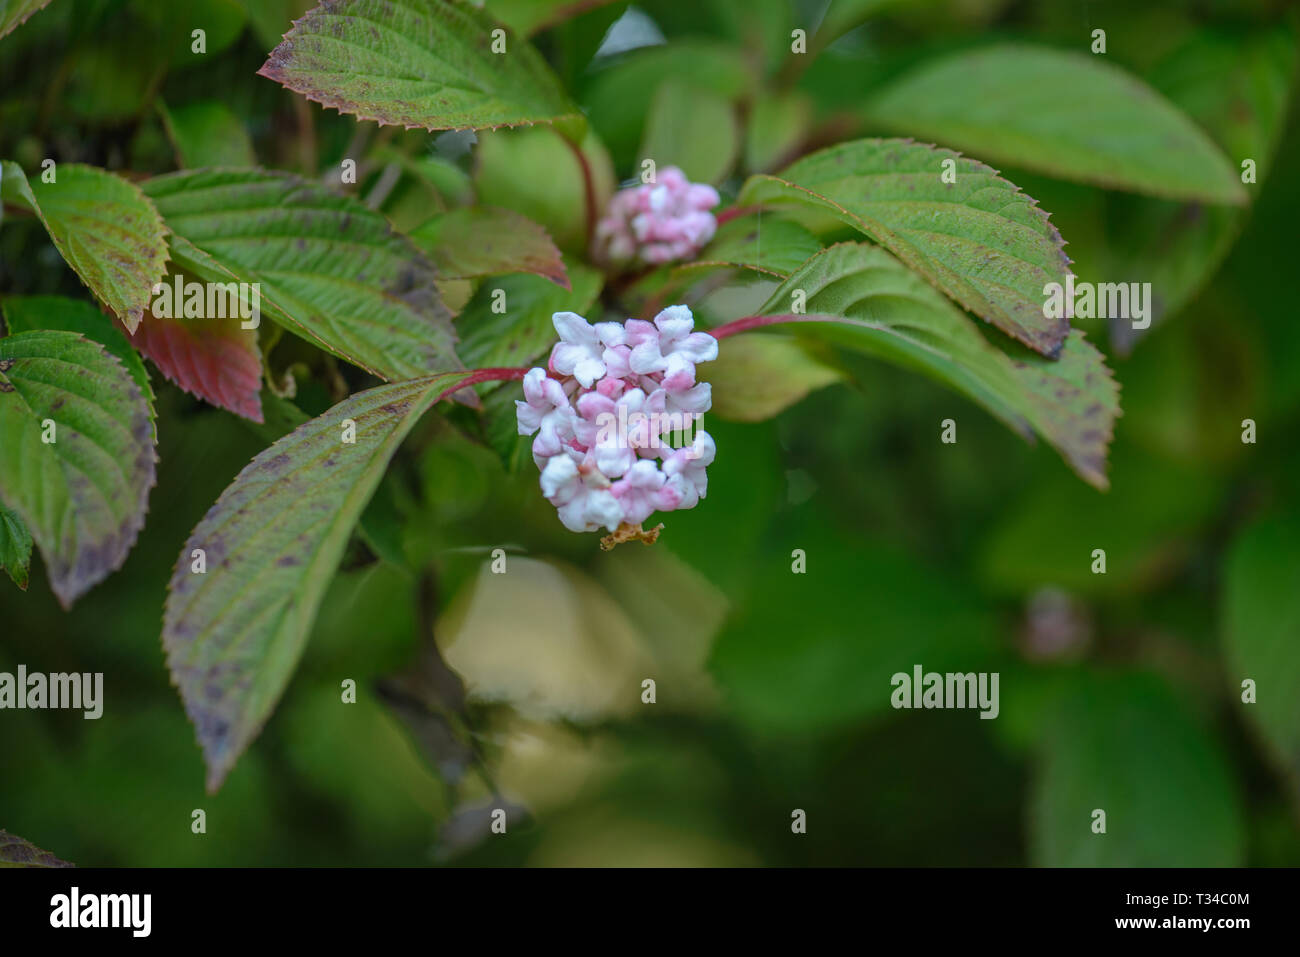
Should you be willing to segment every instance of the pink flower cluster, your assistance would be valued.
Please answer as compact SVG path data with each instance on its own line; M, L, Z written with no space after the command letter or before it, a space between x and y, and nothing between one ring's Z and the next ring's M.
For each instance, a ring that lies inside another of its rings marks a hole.
M711 405L711 385L695 381L695 364L717 358L718 341L707 333L693 331L694 319L689 307L678 305L662 310L652 322L633 320L592 324L573 312L554 313L553 322L560 338L550 354L549 369L531 368L523 380L524 401L516 401L519 435L536 435L532 447L544 496L557 508L561 522L572 531L618 530L621 525L640 526L653 512L692 508L707 492L706 469L717 451L710 435L694 426ZM690 442L674 449L668 435L694 433Z
M635 264L656 265L691 258L712 239L717 227L716 219L710 210L720 202L717 190L705 184L691 184L678 167L666 167L658 172L656 182L621 190L611 199L606 214L597 224L594 240L594 256L597 261L620 265Z

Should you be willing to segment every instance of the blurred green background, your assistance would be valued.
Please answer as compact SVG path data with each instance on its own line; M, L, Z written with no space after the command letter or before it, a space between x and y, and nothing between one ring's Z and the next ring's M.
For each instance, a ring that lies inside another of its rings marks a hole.
M795 89L800 143L879 133L855 105L913 62L1006 38L1086 52L1093 28L1107 29L1109 60L1144 78L1201 123L1230 155L1259 155L1260 183L1245 214L1108 192L994 164L1051 212L1082 277L1150 279L1171 306L1145 338L1108 343L1108 329L1091 328L1123 387L1107 494L1086 486L1048 449L1027 445L973 404L919 377L859 356L819 356L843 377L764 423L706 422L719 450L702 505L668 517L660 543L598 552L594 537L567 534L537 491L535 469L509 467L465 410L428 418L402 452L329 592L301 666L273 718L216 796L205 795L200 751L166 671L158 638L166 583L186 535L239 469L274 436L155 380L161 460L147 525L124 568L64 614L35 563L27 594L0 577L0 670L104 672L106 705L98 722L74 712L0 712L0 826L80 865L538 864L1300 865L1300 339L1291 262L1300 196L1300 134L1294 102L1295 33L1281 2L832 2L829 15L865 17L795 76L782 74L789 24L817 24L826 4L655 1L623 20L667 47L591 57L628 4L612 4L541 32L534 40L579 95L621 178L633 175L650 95L647 70L730 91L733 77L693 46L728 49L758 75ZM312 174L338 160L359 126L253 75L302 2L57 0L0 44L0 153L33 169L46 154L145 174L176 168L168 117L213 118L212 150ZM924 669L999 672L1002 712L990 722L971 711L892 711L890 675ZM33 223L0 227L0 295L86 294ZM372 148L413 146L446 194L474 161L428 133L401 133ZM328 375L354 376L305 357L296 404L312 415L329 405ZM721 192L733 196L742 172L773 165L771 138L751 134ZM385 202L396 223L420 208L420 178L406 175ZM194 22L210 23L206 58L167 57ZM763 292L737 282L700 307L704 317ZM772 103L749 88L727 92L750 124ZM471 695L462 709L430 651L433 642ZM507 835L488 834L486 810L510 803ZM1107 810L1107 834L1090 832L1092 808ZM945 418L958 422L956 445L938 441ZM507 574L491 574L492 549L506 550ZM656 679L657 703L641 703L642 679ZM1257 681L1258 703L1241 702L1241 681ZM1091 573L1094 548L1107 551L1107 574ZM358 682L356 704L339 700L344 679ZM1258 442L1242 443L1242 419L1257 422ZM207 834L190 832L195 808L206 810ZM807 834L791 833L793 810L807 812ZM793 550L805 552L807 573L791 573ZM438 713L451 707L456 739Z

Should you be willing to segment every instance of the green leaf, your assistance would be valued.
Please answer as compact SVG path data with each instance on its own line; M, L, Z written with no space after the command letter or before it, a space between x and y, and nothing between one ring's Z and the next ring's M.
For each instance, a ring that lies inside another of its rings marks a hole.
M33 543L30 533L17 513L0 503L0 566L20 589L26 591L29 579L30 557Z
M1283 26L1239 36L1206 30L1196 34L1157 66L1150 76L1151 83L1215 138L1236 164L1250 158L1256 162L1257 185L1264 182L1283 127L1296 65L1296 41L1293 29ZM1106 198L1107 241L1096 249L1108 274L1150 282L1153 295L1151 327L1137 331L1128 323L1112 322L1111 335L1118 348L1127 351L1161 322L1187 305L1213 276L1235 242L1249 213L1241 208L1175 202L1142 197L1115 195ZM1252 184L1245 189L1253 193L1261 187Z
M171 579L162 636L170 670L205 755L209 791L215 791L271 713L290 678L312 628L316 613L353 529L398 447L424 412L464 381L468 373L448 373L382 386L356 394L295 430L255 457L233 481L188 538ZM193 573L195 549L205 551L206 573ZM342 441L348 422L355 424L355 443Z
M689 76L693 86L711 91L731 101L740 97L752 84L753 78L740 52L726 45L698 40L686 40L632 51L596 73L584 98L589 120L619 164L631 163L642 139L643 129L652 99L664 77Z
M1031 859L1039 866L1182 867L1230 867L1242 864L1244 829L1238 795L1223 751L1163 680L1145 674L1088 677L1057 701L1056 711L1049 715L1029 817ZM1093 833L1094 810L1105 811L1106 833Z
M516 129L480 134L475 154L474 182L481 203L515 211L542 225L564 252L586 255L587 249L588 198L582 165L570 143L552 128ZM616 184L610 158L598 138L590 130L580 149L591 174L595 206L594 219L602 215Z
M127 339L125 334L115 327L107 316L86 301L57 296L9 296L3 300L4 320L10 334L41 330L57 330L79 334L104 346L107 351L122 363L149 403L151 423L155 417L153 406L154 395L148 374L140 355Z
M0 37L6 36L29 18L34 13L46 6L51 0L0 0Z
M804 347L788 339L771 335L744 334L726 339L721 345L717 359L699 367L698 378L712 384L713 403L710 414L733 421L756 422L771 418L802 399L810 392L843 379L842 373L812 357Z
M1113 494L1100 497L1063 474L1040 477L1013 500L991 532L976 564L981 581L994 593L1021 597L1044 587L1056 587L1086 598L1121 596L1134 600L1170 578L1195 551L1197 536L1221 500L1221 485L1208 474L1136 450L1122 441L1115 446L1110 476ZM1105 550L1107 574L1093 574L1093 551L1096 547Z
M677 267L677 271L685 273L697 268L733 266L784 279L822 248L816 237L799 223L769 214L756 213L731 219L720 226L713 240L701 251L696 259Z
M528 43L506 32L493 36L499 26L479 8L457 0L326 0L298 20L258 73L323 105L365 120L428 129L485 129L561 121L570 126L581 121L581 114L568 99L544 60ZM494 40L505 44L504 52L493 52Z
M893 130L925 137L988 159L1065 178L1162 197L1220 203L1244 203L1247 197L1232 165L1204 132L1151 87L1099 56L1016 45L997 45L923 64L877 93L864 108L869 120Z
M1118 409L1118 388L1100 353L1084 340L1082 332L1073 331L1055 361L1028 352L1016 359L991 346L973 322L882 249L852 242L827 248L789 277L759 312L763 315L787 315L792 321L809 323L794 327L799 331L873 355L926 374L970 397L1028 439L1035 431L1056 448L1079 475L1098 488L1106 488L1106 455ZM798 292L805 298L803 314L795 314Z
M434 269L410 241L393 231L383 216L351 197L339 196L290 174L253 170L200 170L157 177L143 184L174 232L173 254L179 265L208 282L259 282L262 312L295 333L378 376L393 380L457 368L450 314L436 293Z
M0 868L13 867L61 868L74 866L39 848L22 838L0 829Z
M410 238L428 253L442 279L471 278L505 273L526 272L541 276L566 289L571 287L561 255L544 228L512 210L479 206L456 209L434 217L410 233Z
M779 95L766 95L755 101L750 110L745 142L745 167L750 172L764 172L790 160L795 156L811 129L814 105L810 97L798 92Z
M603 283L601 272L576 262L570 262L568 272L573 285L571 292L533 275L517 274L498 276L484 282L462 312L458 319L465 338L461 350L467 363L476 368L526 365L544 353L558 339L551 317L557 311L571 311L585 315L599 296ZM493 310L496 302L504 302L504 311Z
M1251 525L1232 543L1225 566L1223 609L1223 640L1227 665L1227 684L1232 705L1258 730L1276 764L1285 775L1295 802L1300 805L1300 642L1300 589L1300 519L1295 514L1265 518ZM1248 678L1255 682L1256 701L1249 703L1242 702L1242 682Z
M56 182L29 182L19 166L4 160L0 165L0 195L5 203L23 206L35 212L44 224L56 248L91 291L115 313L129 331L134 331L149 301L151 287L163 274L167 258L166 231L156 208L137 186L101 169L77 164L61 164L55 167Z
M809 539L806 574L792 574L788 560L761 565L753 585L716 642L709 664L732 712L759 734L806 734L849 725L890 713L891 676L922 663L927 671L979 671L995 655L997 626L984 604L961 583L897 550L862 541L848 541L831 530L816 535L817 526L803 526L801 543ZM977 724L985 724L973 713L967 716Z
M658 167L678 166L692 182L720 183L733 167L738 150L740 135L735 113L729 101L721 95L675 76L669 76L660 83L651 103L639 156L639 160L652 159Z
M154 485L156 460L148 399L126 369L99 344L67 331L23 332L0 339L0 449L0 500L17 512L41 549L52 589L65 608L123 563L143 524L149 490Z
M867 139L845 143L804 157L776 176L752 176L743 189L737 203L812 207L825 211L887 249L960 304L1042 354L1055 355L1069 331L1068 321L1044 316L1044 286L1052 281L1063 284L1070 270L1060 234L1035 202L989 167L950 151L908 141ZM951 160L956 182L944 182L945 161Z
M486 4L488 11L497 20L521 36L528 36L562 22L572 16L609 4L615 0L490 0Z
M169 109L159 100L159 111L163 119L167 134L175 149L179 165L183 168L242 166L254 166L256 162L251 141L241 119L221 101L211 100L188 104Z

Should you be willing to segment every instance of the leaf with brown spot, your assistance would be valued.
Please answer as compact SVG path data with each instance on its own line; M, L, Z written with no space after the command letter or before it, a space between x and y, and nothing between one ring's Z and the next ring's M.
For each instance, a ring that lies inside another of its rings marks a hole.
M850 225L890 252L950 298L1042 354L1056 355L1069 331L1068 320L1045 317L1043 288L1049 281L1064 284L1071 271L1061 235L1034 201L988 166L951 151L905 140L862 139L830 147L800 159L776 176L756 175L747 180L738 199L738 205L765 205L810 210ZM952 160L955 182L945 183L942 178L945 161Z
M149 400L124 366L101 345L68 331L33 331L0 338L0 478L0 499L20 516L41 551L53 592L65 608L123 563L144 522L149 490L154 485L156 458ZM47 420L53 422L53 442L45 442Z
M437 271L414 244L391 228L384 216L350 196L341 196L291 174L251 169L201 170L159 176L142 184L172 229L172 256L179 266L208 282L259 282L262 314L334 354L390 381L462 368L455 354L451 317L436 288Z
M0 829L0 868L10 867L39 868L66 868L76 866L58 858L50 852L42 850L23 838Z
M571 287L561 254L544 228L521 214L507 209L480 206L454 209L428 220L409 234L411 239L428 253L438 270L440 279L462 279L510 273L531 273L541 276L566 289Z
M318 103L365 120L425 129L486 129L542 123L583 124L583 118L541 56L526 41L511 34L476 6L452 0L325 0L295 23L258 73ZM504 31L505 52L493 52L493 30Z
M1119 408L1119 389L1101 354L1075 329L1064 344L1060 360L1051 360L1009 343L1023 356L1012 357L991 345L974 322L881 248L858 243L844 243L830 247L808 261L775 291L759 314L789 316L792 330L870 354L931 377L970 397L1027 439L1036 432L1053 445L1080 476L1097 488L1107 488L1106 458ZM799 290L806 296L805 313L792 314L793 295Z
M179 690L205 756L208 788L214 792L270 715L291 676L311 630L319 605L338 565L350 534L400 443L429 408L464 382L469 373L449 373L372 388L353 396L306 423L255 457L241 472L196 527L183 548L169 587L162 637L173 682ZM192 573L192 552L204 549L206 572ZM355 422L355 444L342 443L344 420Z
M56 182L29 181L18 165L7 161L0 162L0 195L5 203L29 208L44 224L57 250L99 300L109 307L132 333L149 301L152 287L163 275L167 259L166 230L157 209L136 185L102 169L69 162L55 166Z

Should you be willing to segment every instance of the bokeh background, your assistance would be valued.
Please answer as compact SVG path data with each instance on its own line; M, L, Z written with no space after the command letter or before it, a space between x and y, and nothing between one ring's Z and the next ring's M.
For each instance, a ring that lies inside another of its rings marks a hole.
M107 704L98 722L68 712L0 712L0 826L80 865L564 864L1297 865L1300 861L1300 335L1294 292L1300 134L1294 103L1295 31L1282 2L884 2L792 77L762 59L787 47L790 25L824 23L825 3L651 2L603 6L541 33L535 41L588 108L620 179L632 175L655 77L726 86L718 47L800 92L804 143L880 133L857 107L873 89L928 56L1006 39L1086 52L1094 28L1108 31L1108 58L1149 82L1200 123L1228 154L1260 160L1252 208L1240 213L1102 191L995 163L1053 214L1082 278L1151 280L1170 307L1137 342L1091 327L1123 387L1107 494L1085 485L1048 449L1028 445L968 401L915 375L858 356L816 354L829 383L766 422L707 421L719 450L705 503L670 517L659 545L598 552L594 537L567 534L537 491L535 470L513 468L468 414L430 415L401 453L328 595L301 666L273 718L217 795L204 794L201 755L164 665L159 636L166 583L186 535L233 476L274 434L202 404L155 377L161 462L147 526L124 568L64 614L36 562L26 594L0 577L0 670L104 672ZM253 75L303 4L292 0L58 0L0 43L0 154L35 169L44 155L144 174L177 167L168 123L216 117L202 165L245 160L314 174L339 162L359 125ZM419 220L425 187L473 189L477 147L415 131L381 143L414 159L384 206L395 222ZM890 675L912 669L999 672L1002 712L891 710ZM14 220L0 226L0 296L86 295L37 227ZM330 404L330 376L353 374L302 356L295 404L314 415ZM764 289L737 279L698 304L701 319L730 318ZM776 161L763 136L751 133L721 191ZM193 21L208 24L208 56L182 56ZM545 196L565 186L521 168L519 189ZM488 834L486 808L510 804L508 834ZM761 92L729 93L747 120ZM959 423L955 446L938 441L944 418ZM1107 834L1091 834L1091 809L1107 810ZM507 575L487 569L496 547L506 550ZM1107 574L1091 573L1093 548L1107 550ZM340 703L340 682L357 681L357 703ZM657 703L641 703L643 678L657 680ZM1258 682L1258 703L1241 702L1244 678ZM792 810L807 812L807 834L791 833ZM207 834L190 832L195 808L206 810ZM807 573L791 573L793 550L805 552ZM1246 418L1257 422L1257 443L1241 441Z

